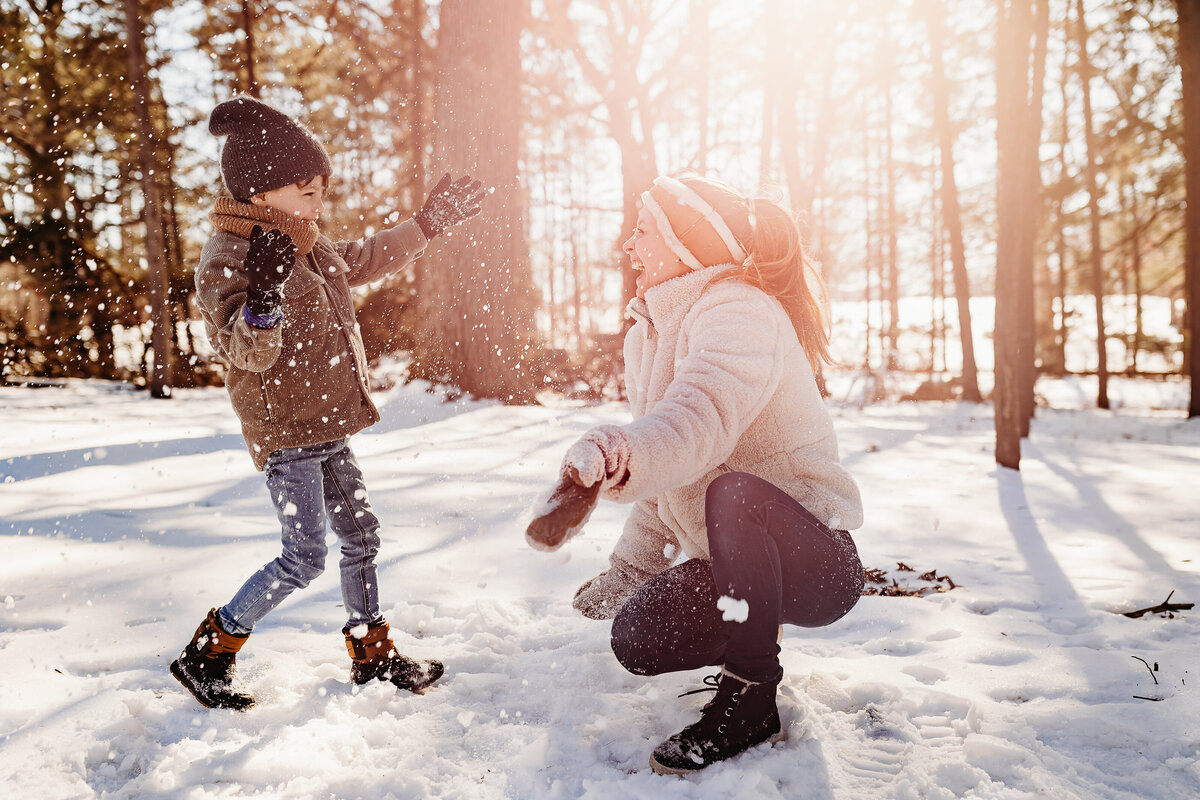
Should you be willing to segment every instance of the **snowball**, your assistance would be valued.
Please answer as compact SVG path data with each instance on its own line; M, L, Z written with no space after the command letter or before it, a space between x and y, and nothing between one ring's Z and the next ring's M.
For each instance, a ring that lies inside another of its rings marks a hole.
M749 612L748 602L743 600L738 600L728 596L721 596L717 602L717 608L723 612L722 617L723 621L735 621L741 623L747 620Z

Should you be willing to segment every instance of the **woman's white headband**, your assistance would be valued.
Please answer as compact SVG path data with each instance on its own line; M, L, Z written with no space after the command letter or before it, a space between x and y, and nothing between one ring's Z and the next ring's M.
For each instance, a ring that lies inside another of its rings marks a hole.
M741 263L747 255L726 222L704 198L680 181L671 177L661 176L654 180L653 185L663 188L680 203L700 212L705 220L710 224L726 246L736 263ZM704 266L676 235L665 212L649 190L642 192L642 203L654 219L668 247L692 270L700 269Z

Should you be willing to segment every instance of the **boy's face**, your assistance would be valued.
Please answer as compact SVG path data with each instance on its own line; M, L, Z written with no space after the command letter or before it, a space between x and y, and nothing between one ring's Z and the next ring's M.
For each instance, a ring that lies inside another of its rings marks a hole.
M307 181L290 185L255 195L250 199L254 205L266 205L305 221L317 222L324 209L324 197L326 186L325 176L318 176Z

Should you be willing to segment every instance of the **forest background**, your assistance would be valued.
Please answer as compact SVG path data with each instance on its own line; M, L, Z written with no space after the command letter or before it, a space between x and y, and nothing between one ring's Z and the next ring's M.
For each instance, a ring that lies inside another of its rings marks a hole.
M219 383L223 374L196 325L192 274L219 188L218 143L205 129L211 107L238 92L259 96L306 122L325 142L335 166L325 232L335 239L364 236L412 215L442 172L475 174L492 189L481 216L443 239L411 270L361 292L358 315L371 357L408 359L408 376L511 402L531 402L544 389L593 397L620 396L619 343L633 278L618 248L636 218L636 197L656 175L690 170L784 200L798 213L839 320L841 368L859 371L878 397L902 391L933 398L996 401L997 461L1014 467L1032 416L1037 375L1094 374L1098 408L1106 408L1110 374L1188 381L1196 355L1188 311L1196 308L1200 202L1188 204L1189 172L1200 168L1184 129L1197 93L1195 0L904 0L298 0L270 3L259 0L0 0L0 369L7 384L75 376L132 381L165 398L172 388ZM979 364L969 298L994 298L994 357ZM1142 312L1148 302L1168 303L1169 329L1147 331ZM900 313L905 298L924 298L923 319ZM1194 388L1188 416L1200 415Z

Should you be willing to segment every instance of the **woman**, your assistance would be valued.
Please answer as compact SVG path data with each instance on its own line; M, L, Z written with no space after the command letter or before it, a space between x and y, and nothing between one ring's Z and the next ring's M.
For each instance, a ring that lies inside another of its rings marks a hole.
M820 306L809 287L810 268L794 218L772 200L745 198L722 184L698 177L658 178L643 196L637 227L623 246L638 274L636 295L627 309L636 321L624 342L626 382L634 420L623 426L603 425L587 431L566 453L563 474L609 499L634 505L610 559L611 567L579 588L572 604L590 619L613 619L611 645L619 662L634 674L647 675L721 665L713 697L697 721L663 742L653 752L650 765L659 773L690 773L781 734L775 694L783 673L779 660L779 625L826 626L848 613L862 593L863 570L848 530L862 525L862 505L856 484L839 463L835 432L813 376L820 362L831 360Z

